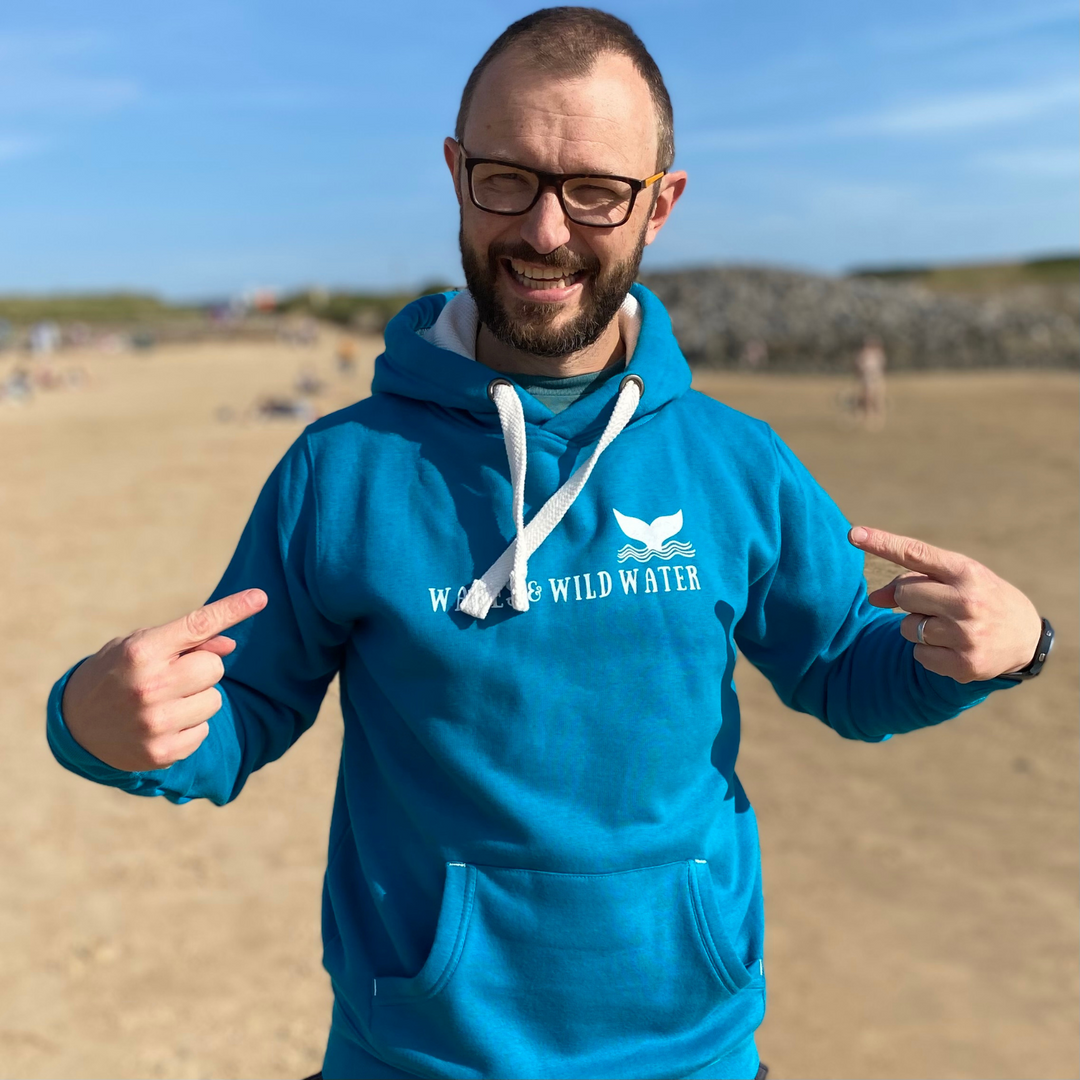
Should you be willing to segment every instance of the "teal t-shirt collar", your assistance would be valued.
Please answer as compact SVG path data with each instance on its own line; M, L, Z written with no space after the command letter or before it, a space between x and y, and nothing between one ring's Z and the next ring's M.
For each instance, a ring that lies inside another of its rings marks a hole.
M562 377L510 372L509 378L554 413L558 414L582 398L596 391L609 380L625 370L625 359L600 370L572 376Z

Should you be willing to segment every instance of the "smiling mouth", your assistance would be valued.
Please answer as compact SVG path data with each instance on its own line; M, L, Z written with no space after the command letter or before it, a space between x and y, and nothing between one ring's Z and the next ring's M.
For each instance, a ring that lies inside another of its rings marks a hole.
M567 288L583 280L588 275L586 270L570 271L560 268L535 266L517 259L505 258L501 260L511 277L520 285L528 289L541 291Z

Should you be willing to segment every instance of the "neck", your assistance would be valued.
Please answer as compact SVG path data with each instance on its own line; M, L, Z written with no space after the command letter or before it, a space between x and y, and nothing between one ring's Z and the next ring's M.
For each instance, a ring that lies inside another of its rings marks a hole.
M481 324L476 343L476 359L486 366L500 372L567 377L599 371L621 361L626 352L619 325L619 317L614 317L596 342L583 350L559 357L546 357L528 353L505 344L495 337L485 325Z

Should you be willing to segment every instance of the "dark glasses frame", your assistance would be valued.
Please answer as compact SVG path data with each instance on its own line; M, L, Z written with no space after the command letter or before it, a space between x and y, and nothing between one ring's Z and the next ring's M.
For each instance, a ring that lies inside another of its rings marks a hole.
M638 194L662 178L666 173L666 169L644 179L591 172L564 174L546 172L501 159L472 157L459 143L459 148L464 156L470 199L475 207L483 212L506 216L520 216L532 210L543 193L550 188L554 190L564 214L573 222L583 227L598 228L615 228L624 225L631 216ZM567 181L588 178L619 181L630 187L630 197L625 216L620 221L600 223L579 221L568 208L564 199L563 186ZM502 165L536 176L538 180L537 190L528 207L516 211L494 210L479 204L473 188L473 169L480 164Z

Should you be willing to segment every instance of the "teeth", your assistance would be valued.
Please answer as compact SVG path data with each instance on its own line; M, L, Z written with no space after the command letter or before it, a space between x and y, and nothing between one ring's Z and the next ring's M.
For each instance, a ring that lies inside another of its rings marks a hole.
M515 259L509 259L511 268L521 282L535 289L544 290L569 287L572 282L573 275L566 276L566 271L561 269L533 266Z
M536 267L512 258L510 262L514 271L521 276L534 280L563 280L567 271L561 269L544 267Z

